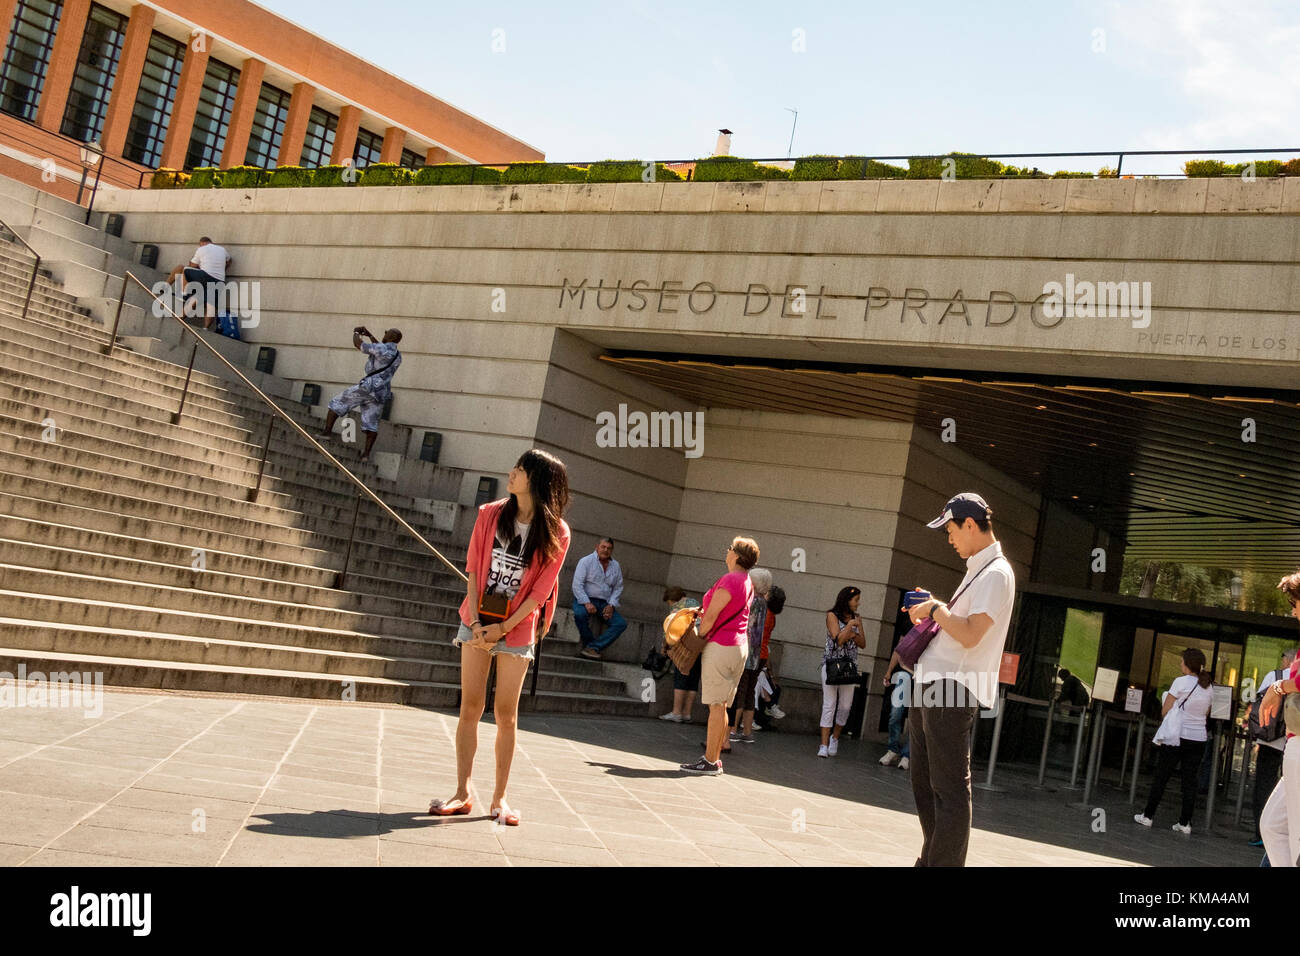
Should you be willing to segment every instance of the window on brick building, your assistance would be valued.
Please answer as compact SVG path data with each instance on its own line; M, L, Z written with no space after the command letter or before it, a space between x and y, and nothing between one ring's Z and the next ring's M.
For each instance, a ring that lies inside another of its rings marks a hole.
M61 131L64 135L86 142L98 141L101 133L128 21L126 17L98 4L92 4L83 36L62 122Z
M18 0L3 62L0 66L0 111L28 120L34 120L54 40L62 10L61 0Z
M139 86L123 149L123 157L151 168L158 166L171 116L185 52L185 44L155 31L151 37L146 55Z

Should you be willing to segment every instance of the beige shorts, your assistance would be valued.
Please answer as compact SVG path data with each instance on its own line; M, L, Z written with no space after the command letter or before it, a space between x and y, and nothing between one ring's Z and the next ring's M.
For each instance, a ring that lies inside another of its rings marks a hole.
M733 646L723 645L712 641L707 644L702 653L701 686L700 702L706 706L719 704L731 706L739 682L743 674L748 651L748 643Z

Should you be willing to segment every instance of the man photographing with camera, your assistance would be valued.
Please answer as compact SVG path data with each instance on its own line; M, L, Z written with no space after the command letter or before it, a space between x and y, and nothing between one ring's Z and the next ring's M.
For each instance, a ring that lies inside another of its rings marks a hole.
M391 328L384 332L382 340L377 339L364 326L353 329L353 347L368 355L365 373L359 383L348 388L329 402L324 434L331 435L338 416L360 408L361 428L366 437L361 462L369 462L371 450L377 436L378 425L384 404L392 397L391 381L402 360L397 344L402 338L401 332ZM368 343L362 341L363 337L371 339Z

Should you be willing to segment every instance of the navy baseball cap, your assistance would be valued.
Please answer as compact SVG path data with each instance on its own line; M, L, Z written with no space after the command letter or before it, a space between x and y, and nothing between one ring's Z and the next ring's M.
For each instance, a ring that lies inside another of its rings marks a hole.
M986 520L992 518L992 512L985 501L980 495L973 493L960 493L951 498L947 503L942 514L927 525L931 529L943 528L949 520L954 521L960 525L968 517L980 520Z

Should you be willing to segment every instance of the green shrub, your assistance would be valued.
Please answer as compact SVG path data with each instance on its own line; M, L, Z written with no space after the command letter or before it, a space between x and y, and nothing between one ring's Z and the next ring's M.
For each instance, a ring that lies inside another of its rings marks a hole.
M177 170L161 168L153 173L150 182L150 188L155 189L183 188L190 178L190 174Z
M216 167L200 167L193 170L185 184L185 188L212 188L220 185L222 178L222 171Z
M951 165L957 179L980 178L996 178L1004 175L1006 167L1000 162L972 154L953 152L944 157L913 157L909 159L907 179L942 179L944 171ZM948 159L954 160L952 164L947 163Z
M841 160L837 157L820 155L796 158L794 167L790 175L790 179L796 181L829 180L838 178L838 170Z
M396 164L372 164L364 169L361 174L361 184L371 186L382 186L405 185L411 182L414 177L414 171Z
M1283 162L1279 168L1278 175L1291 176L1295 176L1300 175L1300 158L1293 158L1293 159Z
M841 157L834 179L884 179L905 178L908 173L905 169L859 156Z
M1284 165L1284 161L1268 159L1255 161L1255 175L1258 177L1274 177L1282 174ZM1243 171L1247 164L1242 164Z
M1215 159L1208 159L1204 160L1189 160L1184 163L1184 173L1189 177L1218 177L1227 174L1227 166L1223 161Z
M712 157L695 162L694 180L698 182L730 182L787 180L791 177L788 171L776 167L760 165L751 160L729 157Z
M1088 179L1095 178L1093 173L1090 172L1058 171L1053 174L1053 178Z
M484 166L474 166L472 169L472 177L471 182L474 184L502 184L505 170L494 167Z
M311 185L315 169L296 166L280 166L272 170L265 185L276 188L287 187L306 187Z
M223 171L219 185L223 188L256 188L264 177L264 170L259 167L247 166L238 166Z
M645 182L644 175L647 161L639 160L607 160L590 164L586 170L586 183ZM667 167L662 163L655 163L654 182L682 181L682 176Z
M642 182L646 166L644 161L638 160L619 161L615 160L606 160L588 165L586 183ZM655 174L658 179L658 167Z
M539 162L511 163L503 173L500 182L508 184L524 184L582 182L587 182L587 169L566 164Z
M474 167L464 164L435 164L423 167L415 172L414 181L415 185L434 185L467 184L471 183Z
M325 165L315 169L310 185L314 187L324 187L346 185L354 185L359 181L361 171L349 165ZM344 178L346 173L348 178Z

